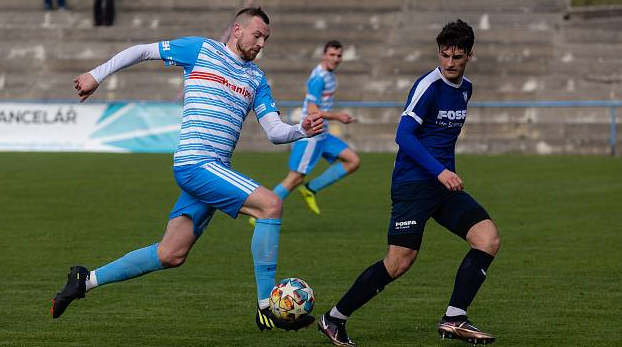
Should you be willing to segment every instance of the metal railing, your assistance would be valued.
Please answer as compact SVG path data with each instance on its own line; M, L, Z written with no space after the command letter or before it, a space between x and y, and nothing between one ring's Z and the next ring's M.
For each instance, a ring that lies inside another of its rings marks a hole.
M575 107L590 107L609 108L610 120L610 134L609 138L610 152L612 156L616 154L616 150L617 136L616 132L617 116L617 108L622 106L622 100L578 100L574 101L474 101L469 103L469 107L484 108L559 108L564 107L568 108ZM336 101L333 107L368 108L404 108L404 102L388 101ZM302 107L302 103L298 101L282 101L277 104L285 110L287 120L291 122L291 114L294 108Z

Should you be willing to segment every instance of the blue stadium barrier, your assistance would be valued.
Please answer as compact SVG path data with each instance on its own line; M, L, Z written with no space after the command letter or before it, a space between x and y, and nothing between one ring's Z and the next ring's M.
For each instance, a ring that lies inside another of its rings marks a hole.
M474 101L469 103L469 107L484 108L532 108L587 107L600 107L609 108L610 114L610 136L609 140L610 148L610 153L612 156L616 154L616 130L617 108L622 106L622 100L576 100L572 101ZM384 101L336 101L333 106L337 107L368 108L404 108L404 102ZM298 101L282 101L277 104L286 110L286 119L291 122L291 112L293 108L301 107L302 103Z

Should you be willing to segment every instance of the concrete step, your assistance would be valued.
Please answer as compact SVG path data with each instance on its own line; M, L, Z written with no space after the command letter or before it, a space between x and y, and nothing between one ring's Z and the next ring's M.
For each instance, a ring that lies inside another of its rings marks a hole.
M445 11L441 12L433 11L411 11L404 14L403 18L407 19L400 22L400 27L412 29L417 29L428 28L440 31L444 25L459 18L469 24L474 30L481 31L517 29L524 29L532 31L548 31L553 29L557 25L563 21L563 15L558 12L547 13L537 12L526 12L518 10L513 11L509 8L507 11L499 12L490 12L485 10L452 12Z
M598 140L569 139L553 140L507 139L495 139L487 140L466 139L459 140L456 146L456 153L461 154L479 154L483 153L497 155L513 153L530 154L561 154L584 155L609 155L610 149L608 143ZM619 151L622 146L618 145L617 153L621 153Z
M536 140L557 141L567 139L581 139L585 140L602 141L605 145L609 138L609 124L571 123L564 123L560 124L556 123L543 124L523 123L467 123L461 135L465 139L471 138L481 140L490 139L523 140Z
M263 0L258 4L269 14L275 12L308 11L350 11L375 12L398 11L403 7L403 0L385 0L381 1L369 0L342 0L338 1L322 0ZM193 10L201 11L222 10L236 11L243 6L244 1L224 0L208 0L204 1L190 0L116 0L115 7L119 12L136 11L147 11L160 10L164 11ZM44 8L41 1L3 0L0 4L0 10L40 11ZM88 11L92 9L92 1L67 0L66 4L71 10L80 11Z
M565 27L563 31L560 32L560 37L565 43L574 44L592 44L598 42L603 43L607 43L611 45L617 45L622 44L622 37L617 29L608 31L596 28L583 28Z
M566 10L570 4L569 0L549 0L545 1L535 0L506 0L502 1L490 0L466 1L456 0L446 0L442 1L432 0L408 0L409 6L407 7L411 10L428 11L434 12L441 11L458 13L462 11L500 12L512 11L529 13L530 12L562 12Z
M148 10L170 10L185 9L202 10L227 9L233 11L241 5L241 2L228 0L210 0L206 1L186 0L116 0L115 7L118 12ZM12 11L43 11L43 3L40 1L30 0L26 1L20 0L3 0L0 4L0 10L5 11L11 10ZM91 11L93 7L93 1L73 0L66 0L66 4L70 11Z

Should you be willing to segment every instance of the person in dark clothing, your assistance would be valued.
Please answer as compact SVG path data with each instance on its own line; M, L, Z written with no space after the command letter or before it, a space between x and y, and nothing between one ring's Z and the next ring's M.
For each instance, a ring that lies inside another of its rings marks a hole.
M112 26L114 22L115 13L114 0L94 0L94 20L95 26Z

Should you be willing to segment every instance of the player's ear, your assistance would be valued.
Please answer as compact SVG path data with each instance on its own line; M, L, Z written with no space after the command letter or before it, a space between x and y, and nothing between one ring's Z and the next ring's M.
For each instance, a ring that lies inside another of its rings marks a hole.
M238 38L241 36L243 28L242 24L238 22L235 22L232 27L230 35L234 37L234 38Z
M470 61L472 59L474 51L472 49L471 52L468 53L467 57L467 61Z

